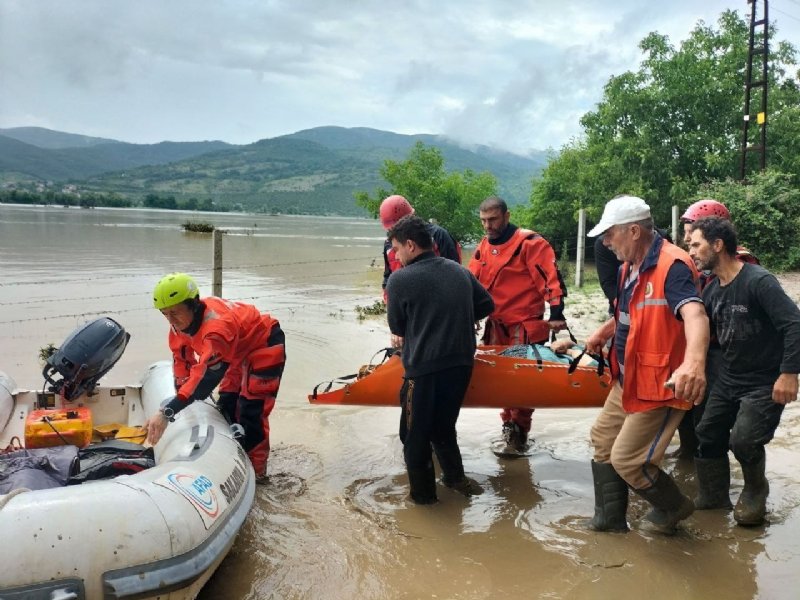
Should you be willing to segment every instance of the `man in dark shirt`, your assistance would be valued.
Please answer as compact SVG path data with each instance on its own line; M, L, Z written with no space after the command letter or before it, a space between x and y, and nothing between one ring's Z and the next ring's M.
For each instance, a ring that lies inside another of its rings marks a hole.
M699 446L696 461L699 493L695 504L698 509L730 508L729 488L730 484L728 448L741 464L744 480L744 487L734 510L734 517L738 524L746 526L760 525L764 519L769 488L765 473L765 446L773 437L785 405L797 399L800 368L800 310L785 293L774 276L758 265L744 263L737 259L737 235L730 221L717 217L705 217L693 223L688 250L699 270L711 270L716 277L703 290L703 299L721 350L721 364L702 418L697 428Z
M379 215L383 228L388 232L403 216L415 214L415 210L405 197L395 194L387 197L382 201L379 211ZM461 247L448 231L437 224L432 222L425 224L433 240L433 250L436 255L446 258L461 264ZM386 291L388 280L392 273L403 266L392 247L388 238L384 243L383 253L384 263L384 271L382 285L384 292L384 300L388 305L388 300ZM403 341L401 337L392 335L391 343L392 347L397 348L402 347Z
M465 477L455 426L474 366L475 340L475 322L489 315L495 307L491 296L464 266L436 255L433 251L433 241L426 222L413 215L407 215L399 220L387 233L395 254L405 267L392 274L387 284L388 302L388 322L392 334L404 338L402 360L405 372L401 400L400 438L404 446L404 456L409 479L411 500L419 504L430 504L437 501L431 450L435 451L442 473L443 484L466 494L476 491L472 482Z

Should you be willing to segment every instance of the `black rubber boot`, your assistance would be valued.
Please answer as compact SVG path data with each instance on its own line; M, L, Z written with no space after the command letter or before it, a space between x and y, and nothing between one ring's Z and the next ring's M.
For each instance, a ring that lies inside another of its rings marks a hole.
M594 483L595 501L595 514L588 524L588 528L594 531L610 531L623 532L628 530L626 519L628 503L628 485L618 474L610 463L591 462Z
M698 439L695 430L695 426L693 410L689 410L684 416L678 427L679 443L679 448L669 456L681 460L686 460L691 461L695 456L698 446Z
M729 494L730 484L730 468L729 459L727 455L717 458L695 458L695 464L697 476L698 493L694 500L695 509L700 510L725 509L729 511L732 507Z
M744 487L734 509L734 518L739 526L757 526L763 524L766 513L766 500L769 493L769 485L765 475L765 456L759 462L749 465L741 464L744 480Z
M674 535L678 522L690 516L694 511L694 503L682 493L672 478L666 473L660 470L653 486L642 490L633 490L654 507L642 520L642 530L669 535Z
M519 452L523 452L527 449L528 441L528 433L523 430L518 424L512 421L503 422L502 434L508 450Z
M452 488L454 484L464 479L465 475L463 465L463 460L459 449L457 445L445 445L434 443L433 448L440 467L442 472L442 484Z
M451 445L445 446L437 444L432 444L442 472L442 484L466 496L480 495L483 491L479 484L465 475L463 466L463 462L460 450L457 445Z
M416 469L407 469L410 488L410 497L413 502L417 504L433 504L437 502L435 474L432 463L428 468Z

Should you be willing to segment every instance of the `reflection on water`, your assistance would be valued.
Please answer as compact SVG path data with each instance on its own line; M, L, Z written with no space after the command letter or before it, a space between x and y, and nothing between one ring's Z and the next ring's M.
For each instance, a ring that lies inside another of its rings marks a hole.
M380 296L382 230L374 220L177 213L153 211L13 207L0 205L0 255L4 275L0 285L0 367L27 388L41 385L38 349L49 342L60 343L76 326L103 313L119 320L133 336L127 352L107 377L110 383L130 383L155 359L167 358L166 322L151 306L150 291L162 273L176 269L194 273L205 293L210 289L211 236L183 233L179 225L187 219L209 221L232 232L224 238L224 296L248 300L278 317L287 333L287 366L272 424L271 484L258 489L256 503L229 557L200 594L202 599L277 598L285 599L556 598L638 600L729 598L795 599L800 558L800 484L795 464L800 434L800 409L790 405L768 453L770 526L748 530L734 526L730 512L697 512L674 539L643 535L635 529L646 507L632 496L630 534L595 534L582 527L593 508L588 432L597 410L537 410L531 456L517 461L500 459L489 450L501 431L497 410L463 410L458 429L467 474L478 482L484 493L468 499L439 485L439 504L420 508L406 501L407 484L398 435L399 408L315 407L305 397L318 382L353 372L389 341L384 320L356 321L353 306L370 304ZM666 464L687 492L695 486L691 466ZM741 473L734 468L733 497L741 490Z

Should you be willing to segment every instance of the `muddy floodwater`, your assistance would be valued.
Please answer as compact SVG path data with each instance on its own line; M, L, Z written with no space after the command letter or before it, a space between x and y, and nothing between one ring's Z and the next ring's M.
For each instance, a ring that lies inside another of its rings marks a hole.
M204 294L210 293L211 236L184 233L179 225L187 219L209 221L228 231L223 243L223 296L253 303L280 319L287 336L287 366L271 424L270 484L257 489L255 504L230 554L200 594L200 599L419 599L560 598L633 600L710 599L800 599L800 407L790 404L767 452L769 525L748 529L735 526L731 512L696 512L673 539L650 535L636 529L645 505L633 498L630 514L632 529L628 534L597 534L584 529L584 520L594 512L588 434L597 409L541 410L534 415L532 456L514 460L496 458L490 449L501 433L498 411L465 409L457 426L466 470L484 492L469 499L440 486L438 505L418 507L406 502L407 484L397 432L400 408L312 407L306 398L316 383L354 372L389 341L384 317L358 321L354 307L370 305L380 297L382 230L377 222L342 218L280 217L0 205L0 368L26 388L42 386L39 347L59 343L77 326L102 314L116 319L133 335L126 353L104 380L115 385L136 382L150 362L168 357L166 320L151 307L151 289L162 274L176 269L195 274ZM568 300L567 316L574 331L583 338L604 312L604 299L575 292ZM664 466L693 495L695 485L692 465L669 459ZM733 470L733 500L743 485L738 467Z

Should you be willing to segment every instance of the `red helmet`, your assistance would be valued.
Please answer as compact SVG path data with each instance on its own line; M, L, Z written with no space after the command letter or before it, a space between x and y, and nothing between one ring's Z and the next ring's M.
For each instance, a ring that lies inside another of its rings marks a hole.
M394 226L397 221L402 217L414 213L414 209L406 199L406 198L400 195L391 195L384 199L381 204L379 213L382 226L387 230Z
M681 217L681 221L691 223L703 217L714 216L730 220L730 212L724 204L712 199L702 199L690 205L686 210Z

